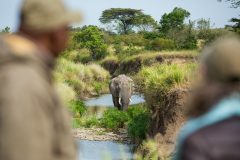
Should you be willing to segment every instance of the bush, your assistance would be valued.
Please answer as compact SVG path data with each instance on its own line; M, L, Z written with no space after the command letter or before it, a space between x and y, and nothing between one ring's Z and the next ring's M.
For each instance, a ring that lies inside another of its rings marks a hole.
M153 40L161 37L162 36L160 32L152 31L154 32L144 32L140 34L143 34L143 37L148 40Z
M108 81L110 76L108 72L99 65L93 64L88 65L78 64L74 63L63 58L62 58L58 60L58 63L55 74L58 82L67 84L68 85L73 88L76 93L77 98L83 98L89 95L94 95L99 94L106 91L108 87L107 88ZM97 89L96 91L96 86L93 84L97 84Z
M105 111L102 118L101 119L101 123L102 127L106 127L105 128L113 130L117 130L118 128L122 128L126 124L128 120L128 116L126 112L120 111L116 109L110 109Z
M116 44L123 43L123 45L129 46L133 45L134 46L144 46L146 42L146 41L142 35L140 34L136 34L132 33L134 34L120 35L115 36L115 41L114 43Z
M82 125L82 126L87 128L94 127L99 127L101 125L98 118L94 116L86 119L85 120Z
M144 139L146 138L146 133L147 133L150 121L150 114L147 108L138 106L134 107L129 107L127 112L129 116L128 129L128 134L134 141L138 143Z
M63 53L62 57L63 57L70 61L77 63L83 63L85 64L91 61L92 60L91 53L88 49L84 48L79 50L75 50L67 51L67 50Z
M72 128L80 128L82 124L81 121L81 119L79 118L73 118L71 122L72 124Z
M56 89L60 96L60 97L64 104L68 106L70 103L72 101L76 99L76 94L73 88L68 85L69 84L63 83L57 83Z
M146 103L152 114L156 116L151 117L149 135L153 137L158 133L165 134L168 124L173 121L176 113L175 111L174 105L170 105L173 103L169 96L172 90L176 87L180 86L189 82L190 73L193 71L196 66L195 64L177 64L171 65L161 64L163 65L158 65L151 67L145 68L138 74L136 82L137 82L136 86L140 86L139 90L143 93L145 97Z
M83 116L86 112L86 107L83 101L79 100L75 100L77 101L71 101L70 104L70 110L72 113L74 118L75 117L79 117Z
M97 60L102 59L108 54L107 50L107 46L105 42L104 41L104 35L100 29L99 29L95 26L87 26L89 27L85 27L79 32L75 33L74 37L73 38L75 42L80 44L80 46L84 48L88 48L91 52L91 55L94 60Z
M161 50L171 50L175 48L175 44L173 40L160 38L156 38L158 39L153 40L150 42L149 43L146 47L147 49L152 50L160 51Z

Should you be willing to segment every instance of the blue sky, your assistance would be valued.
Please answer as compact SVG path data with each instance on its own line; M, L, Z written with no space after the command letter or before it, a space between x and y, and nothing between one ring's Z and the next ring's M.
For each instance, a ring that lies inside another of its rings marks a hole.
M223 27L227 24L230 18L239 16L239 9L235 9L231 8L229 3L220 3L215 0L64 0L68 7L78 10L82 12L84 16L84 21L80 24L76 24L76 26L87 25L91 24L94 25L102 26L98 19L99 19L103 10L111 8L128 8L141 9L147 14L152 15L155 20L159 21L161 17L164 13L172 11L174 7L181 7L187 10L191 13L190 20L196 20L201 18L210 19L212 23L214 28ZM10 26L11 30L16 30L18 23L18 15L22 0L0 0L0 30L6 26Z

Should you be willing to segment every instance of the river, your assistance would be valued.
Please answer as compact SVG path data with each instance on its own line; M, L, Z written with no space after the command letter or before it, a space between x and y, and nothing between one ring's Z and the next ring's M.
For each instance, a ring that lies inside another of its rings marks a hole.
M132 145L120 143L109 141L94 141L80 140L76 140L76 141L78 148L78 160L132 160L133 158ZM114 107L113 105L112 98L111 94L105 94L105 95L85 101L86 106L89 108L93 107L104 108ZM131 98L132 100L130 104L131 105L137 104L145 102L144 97L140 95L133 95Z

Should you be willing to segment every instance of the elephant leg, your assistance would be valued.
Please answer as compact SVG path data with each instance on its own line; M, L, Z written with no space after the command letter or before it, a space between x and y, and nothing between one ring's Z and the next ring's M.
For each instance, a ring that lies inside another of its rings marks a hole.
M117 110L121 110L121 105L119 103L119 97L112 96L113 102L115 104L113 105L119 109Z

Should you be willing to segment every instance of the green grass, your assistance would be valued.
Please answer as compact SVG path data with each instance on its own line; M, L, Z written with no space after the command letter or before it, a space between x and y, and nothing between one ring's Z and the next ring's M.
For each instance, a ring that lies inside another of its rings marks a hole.
M64 83L73 88L76 94L77 99L78 98L82 98L89 97L93 95L98 95L102 93L105 93L108 88L108 82L110 78L109 72L104 69L99 65L95 64L84 65L79 63L75 63L64 58L60 58L62 59L59 59L57 67L56 66L55 78L58 83Z

